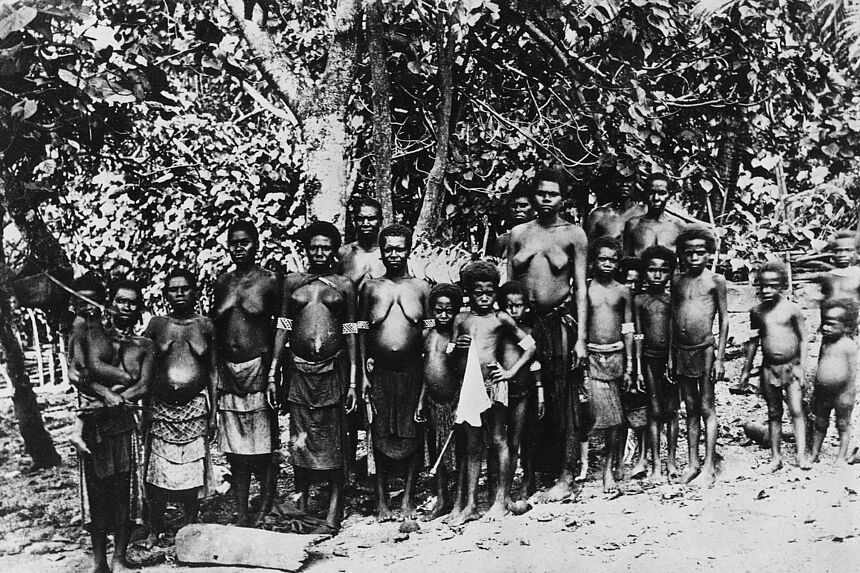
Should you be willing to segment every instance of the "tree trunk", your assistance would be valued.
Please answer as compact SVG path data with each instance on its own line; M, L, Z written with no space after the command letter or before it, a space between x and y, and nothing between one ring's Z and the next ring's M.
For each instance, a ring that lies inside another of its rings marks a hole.
M3 348L7 362L7 370L13 386L13 401L14 411L25 446L26 451L33 461L33 469L52 467L59 465L62 461L54 446L50 435L45 429L37 399L26 372L23 349L13 330L13 319L10 288L7 281L12 273L6 266L5 246L0 245L0 344ZM5 220L5 207L0 204L0 230Z
M711 197L716 225L720 225L724 223L725 214L730 207L733 193L737 184L741 161L741 152L743 144L744 129L737 110L729 110L723 118L724 129L719 146L717 158L718 177L721 184L711 192Z
M394 221L394 211L391 184L392 133L390 103L390 88L387 64L387 57L382 20L382 7L381 0L372 0L366 5L369 56L371 72L373 117L373 152L375 171L375 196L382 206L383 221L386 226Z
M437 2L437 55L440 99L437 117L437 141L434 162L427 179L424 196L419 216L413 234L417 238L435 233L439 227L443 203L444 181L448 163L453 92L452 66L453 62L454 40L449 32L448 19L442 4Z
M352 89L357 56L356 41L356 22L361 0L338 0L335 10L332 40L328 51L326 69L316 88L305 70L295 71L295 65L288 56L278 50L270 34L253 21L244 17L243 0L224 0L234 18L240 26L245 39L255 56L255 63L272 87L294 113L302 125L307 149L305 160L305 194L308 205L308 219L330 220L343 232L345 221L345 208L349 197L351 165L347 153L349 143L345 121L346 108Z

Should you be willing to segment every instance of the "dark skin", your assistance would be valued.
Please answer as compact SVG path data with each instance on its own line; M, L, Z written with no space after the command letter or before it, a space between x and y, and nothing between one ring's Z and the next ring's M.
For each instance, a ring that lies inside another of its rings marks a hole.
M84 351L87 328L87 317L94 314L100 317L101 313L99 308L78 297L72 297L73 309L76 316L71 327L68 342L68 375L70 384L86 394L84 387L86 383L86 356ZM76 417L73 433L70 438L70 442L79 454L92 454L83 439L83 421L81 417ZM100 304L105 302L95 291L82 290L78 294Z
M741 385L747 385L755 356L760 345L762 352L764 365L782 365L799 358L802 365L808 362L808 341L803 314L800 306L785 299L782 292L785 287L785 278L774 272L762 272L759 278L761 303L750 311L751 326L760 332L748 341L746 359L740 378ZM774 386L769 372L762 369L761 390L769 408L769 427L771 440L772 458L767 470L770 474L780 469L783 464L781 448L782 438L781 422L783 411L783 391L785 391L796 438L798 467L809 470L811 466L806 454L806 418L803 411L802 398L806 377L802 377L801 383L782 387Z
M660 411L659 384L672 383L668 378L668 374L672 371L670 347L671 323L671 304L666 288L672 273L672 269L666 260L654 258L645 261L645 293L636 296L634 301L636 329L645 339L637 344L638 374L640 381L643 376L649 392L651 413L649 417L649 427L650 443L653 463L649 480L656 481L661 479L662 464L660 452L660 437L665 413ZM676 454L679 425L678 415L676 411L669 420L665 421L667 440L667 472L670 479L678 477ZM643 368L641 358L644 348L666 352L668 356L667 361L654 368Z
M588 339L591 344L612 344L623 340L626 359L623 380L625 391L633 388L633 334L621 335L622 323L633 323L633 297L628 288L613 279L620 255L611 248L600 248L596 254L593 268L594 278L588 288L589 318ZM615 493L618 489L612 463L619 458L620 426L605 429L605 452L603 474L604 493Z
M133 327L139 321L142 303L136 291L129 289L119 289L111 302L112 326L104 327L98 314L89 314L84 347L86 358L87 377L84 391L102 401L106 408L124 408L132 405L147 393L153 376L154 345L148 338L133 336ZM130 473L124 472L104 479L88 478L88 491L92 516L91 536L94 559L93 571L99 573L127 571L126 553L130 535ZM109 567L106 559L107 531L113 519L115 549Z
M528 376L535 387L537 409L534 413L529 412L529 407L534 408L531 396L520 398L510 397L506 423L508 431L508 448L510 453L512 473L516 469L517 455L520 454L523 471L523 478L520 497L526 499L535 493L536 485L533 464L533 445L529 439L524 439L528 419L536 414L538 419L542 419L545 411L545 399L541 371L521 371L520 376ZM527 302L522 294L507 294L499 304L499 308L511 315L517 324L527 335L532 335L533 328L525 322ZM503 368L510 368L518 362L523 353L522 349L511 340L505 339L502 346L500 362Z
M508 206L510 217L509 229L513 229L516 226L528 222L534 218L534 211L528 196L520 196L511 200ZM506 259L508 255L511 233L508 231L499 237L496 243L496 251L493 255Z
M571 350L569 369L581 366L587 356L585 344L588 313L586 298L586 236L581 227L566 222L558 216L562 205L562 193L558 183L550 181L538 181L531 198L537 219L516 227L512 230L508 258L508 276L520 282L525 290L532 310L538 314L548 312L564 302L573 293L577 311L577 338ZM564 437L565 441L563 470L554 486L548 491L538 497L536 501L559 501L570 496L573 492L575 453L578 447L575 432L569 431Z
M236 230L228 235L228 250L236 268L219 276L215 284L213 305L210 314L214 322L218 354L229 362L244 362L260 356L263 360L263 367L267 369L270 363L274 338L273 318L277 315L280 305L280 296L276 274L255 263L258 244L256 239L245 230ZM276 468L271 455L258 455L254 456L229 454L228 458L234 480L239 526L251 526L260 522L272 507L276 485ZM252 473L261 483L261 511L254 519L250 519L248 502ZM269 383L266 391L270 404L274 404L276 395L276 384Z
M625 180L610 196L597 198L602 205L592 210L587 219L585 228L589 241L597 238L606 236L622 240L627 222L636 217L644 215L648 209L633 197L634 186L632 180Z
M666 205L670 196L668 180L654 179L647 190L648 195L647 204L647 212L643 215L635 217L626 222L624 229L624 250L626 255L639 257L644 250L651 246L658 245L664 246L674 251L676 240L683 227L682 221L676 217L666 212Z
M331 237L319 235L310 238L305 249L309 264L308 273L293 273L288 275L284 283L282 308L280 316L293 320L293 330L278 330L275 342L275 352L269 375L269 380L275 380L285 343L289 341L291 351L300 358L315 362L322 362L344 350L348 352L350 366L349 377L349 386L344 407L348 413L354 410L356 402L355 388L356 381L357 345L356 335L343 335L342 330L343 324L356 322L356 299L354 286L350 279L334 273L335 253ZM296 488L300 496L298 508L304 512L308 510L310 484L317 479L328 480L330 497L327 524L334 530L339 529L343 514L343 496L344 480L342 468L319 472L294 466ZM307 282L312 275L323 276L338 288L333 287L320 280Z
M378 237L382 221L381 213L374 206L362 206L352 215L356 231L356 241L342 246L339 250L337 257L336 272L350 279L359 289L366 278L379 278L383 276L386 270L381 261L378 241Z
M831 244L832 260L835 269L820 276L821 289L825 299L849 298L860 304L860 273L843 276L839 273L839 269L847 269L856 265L856 253L854 241L850 238L838 238Z
M217 356L214 325L210 319L196 313L197 290L187 277L171 277L164 286L163 295L171 310L167 316L155 317L148 324L145 335L153 341L155 349L155 373L152 385L152 394L160 400L175 405L186 405L203 391L207 392L211 409L208 420L207 439L211 439L216 428L217 378ZM196 523L199 511L198 489L169 491L147 483L150 512L150 543L154 545L163 529L167 501L172 497L183 502L186 523Z
M453 342L452 333L453 321L461 301L452 301L448 296L439 296L430 306L431 314L435 321L435 327L424 331L424 371L423 386L415 416L416 421L424 423L427 419L426 408L426 401L428 394L436 403L446 403L452 401L460 388L454 371L450 353L447 351L449 343ZM436 475L436 485L437 501L425 520L431 521L451 512L454 506L449 494L449 481L448 470L444 463L439 463ZM436 457L443 452L435 452Z
M835 411L837 428L839 435L839 449L835 460L836 464L845 464L849 457L848 451L851 434L851 416L855 399L855 383L858 346L849 334L851 328L844 308L835 307L823 310L820 331L822 335L822 342L815 382L815 426L811 453L814 461L818 462L822 445L828 429L831 411Z
M493 282L477 280L468 291L471 309L458 315L454 320L453 333L461 366L458 371L465 372L465 362L469 348L474 344L484 379L496 383L512 380L534 356L536 350L533 345L524 349L518 360L507 369L499 361L505 339L518 343L528 336L506 312L493 310L497 287ZM490 408L481 415L482 426L478 428L465 424L461 425L465 434L467 458L465 466L467 490L465 508L450 522L453 527L478 518L477 493L484 439L483 430L487 428L495 457L493 463L498 469L498 483L489 485L495 494L491 507L483 518L488 521L499 519L508 513L511 502L510 494L513 472L511 467L507 436L507 407L495 401Z
M637 428L633 430L636 447L636 453L638 460L635 466L631 468L630 473L631 477L639 476L647 470L646 457L646 428ZM641 278L638 270L634 269L627 269L623 283L635 297L641 283ZM634 387L633 392L641 392L644 387L644 379L641 366L638 355L636 355L637 367L635 371L637 376L637 383ZM626 425L622 427L619 439L620 444L626 444L628 437L628 429ZM619 447L617 450L619 456L623 459L624 451L624 447ZM616 466L620 468L621 458L616 461ZM581 476L584 480L585 476Z
M689 239L681 248L685 272L673 279L672 287L673 315L673 339L683 345L690 346L701 344L711 335L714 318L719 315L719 339L716 355L706 352L705 374L697 379L678 377L686 407L688 431L689 466L677 481L697 485L712 485L716 477L714 458L716 446L718 427L714 396L714 383L724 377L724 358L728 332L726 281L723 276L708 271L709 253L704 239ZM706 446L704 465L700 464L698 454L702 420L705 425Z
M421 360L423 349L423 320L428 310L429 283L409 275L407 262L411 248L406 237L387 237L380 247L382 259L387 272L383 278L366 280L360 291L359 304L359 320L369 322L370 328L360 334L360 354L364 359L361 370L363 396L370 397L372 388L368 361L390 364L409 364ZM393 463L378 449L374 452L379 464L377 470L377 517L381 522L395 518L389 507L387 475ZM406 467L406 483L401 509L403 516L408 519L414 518L415 512L413 493L420 457L419 453L414 453L404 460Z

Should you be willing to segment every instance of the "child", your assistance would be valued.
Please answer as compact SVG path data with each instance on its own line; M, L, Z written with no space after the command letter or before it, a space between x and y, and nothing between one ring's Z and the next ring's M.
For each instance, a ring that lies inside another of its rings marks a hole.
M424 331L424 370L423 385L415 417L416 421L424 422L429 413L430 431L428 437L431 464L440 456L454 427L454 414L459 388L449 359L452 345L452 327L455 316L459 313L463 297L462 290L454 284L440 283L432 288L429 295L429 308L436 325ZM461 496L465 491L458 482L457 502L452 505L448 492L448 472L455 470L455 446L449 443L436 474L437 501L426 520L433 520L454 509L458 514L463 508Z
M853 299L845 299L826 299L821 306L821 327L822 341L814 387L812 405L815 424L812 451L813 461L818 462L821 448L828 427L831 409L836 411L836 425L840 439L839 451L835 463L842 464L846 462L851 430L851 419L855 396L855 381L858 345L849 335L857 321L858 305Z
M628 287L634 296L639 293L641 288L644 277L644 265L642 259L631 257L624 257L619 262L615 277L616 281Z
M672 344L674 376L682 391L686 407L689 462L688 468L676 481L683 484L696 480L696 485L712 485L716 478L714 457L716 446L718 427L714 396L714 383L724 377L724 358L728 332L726 283L723 276L713 273L707 267L711 256L716 250L716 240L711 231L698 225L686 225L678 237L676 247L683 262L683 272L672 279ZM704 466L698 456L701 421L704 421L706 442ZM714 348L713 321L719 314L719 344L715 355Z
M625 389L630 389L633 381L633 297L628 289L613 279L623 249L617 238L601 237L591 243L589 253L594 277L588 287L588 366L590 402L594 423L593 429L605 429L605 452L603 472L604 493L615 493L618 489L613 470L613 461L620 446L619 439L620 428L624 421L620 397L622 379Z
M655 481L661 478L662 465L660 455L661 424L666 423L667 445L667 473L670 479L677 478L676 452L679 429L679 388L669 376L671 370L670 355L671 302L666 287L675 269L676 257L672 251L662 246L652 246L643 251L642 259L644 267L644 292L636 296L634 301L637 336L638 376L644 378L648 390L649 406L648 424L653 465L648 480Z
M523 370L509 382L508 393L509 402L507 419L508 441L512 474L516 471L517 459L519 451L523 470L520 498L525 500L536 491L533 458L534 445L528 428L534 420L534 413L542 420L545 406L541 374L541 363L534 359L529 365L528 371ZM524 290L519 283L513 281L505 283L499 290L498 305L500 310L508 313L525 333L531 336L533 328L528 322L527 303ZM502 352L502 367L508 368L514 365L523 354L523 350L511 340L505 340Z
M508 384L535 355L535 340L523 331L507 312L493 310L500 277L495 265L486 261L478 261L466 265L461 272L461 282L470 300L470 310L460 313L454 320L453 334L460 357L467 351L478 361L491 406L481 414L481 427L474 427L468 424L462 426L465 436L467 461L465 465L467 490L465 507L451 523L456 526L477 518L477 490L483 444L482 427L487 428L498 470L498 483L490 485L495 491L492 506L485 516L487 520L496 519L509 511L512 476L506 426L508 399ZM509 369L501 368L499 351L504 341L510 339L519 343L524 353ZM463 371L470 369L467 356ZM458 404L458 415L462 404Z
M746 360L741 375L741 387L747 383L759 344L762 349L762 361L760 387L767 404L772 457L767 470L772 473L780 469L783 463L781 451L782 435L783 395L784 391L794 427L798 466L803 469L811 469L806 453L806 423L802 402L803 389L806 383L803 366L807 362L808 343L804 317L798 305L785 299L781 293L788 283L788 271L784 264L779 262L767 262L759 268L759 290L761 303L750 311L750 321L753 334L747 344Z
M821 288L825 300L832 299L850 298L860 305L860 268L856 264L857 252L855 246L855 233L851 231L839 231L831 241L830 246L832 253L832 262L835 268L821 275Z

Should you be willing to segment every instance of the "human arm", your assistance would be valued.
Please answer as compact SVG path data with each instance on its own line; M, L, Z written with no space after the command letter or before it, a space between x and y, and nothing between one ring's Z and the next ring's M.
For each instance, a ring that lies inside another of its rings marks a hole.
M423 383L422 385L413 419L418 423L422 423L426 422L426 415L425 411L426 407L426 383Z
M584 365L587 355L586 347L588 316L586 277L587 251L587 243L586 236L582 229L577 227L574 232L573 273L573 285L576 302L577 318L577 339L573 349L573 357L572 366L576 367Z
M757 310L753 308L750 312L750 317L751 335L745 346L746 353L745 360L740 376L739 382L741 386L747 385L759 344L759 334L761 323Z
M489 374L492 381L496 383L512 379L527 364L532 361L536 351L536 345L534 339L520 328L511 316L503 312L499 312L499 317L502 323L503 331L504 335L512 335L518 342L518 344L523 351L519 358L509 369L505 369L498 365Z
M795 305L794 324L798 337L800 345L800 353L801 367L804 371L809 362L809 335L805 323L805 319L800 305ZM805 373L801 379L801 386L806 388L807 384Z
M105 334L98 316L88 321L86 340L85 364L88 370L87 380L85 381L84 392L89 395L101 399L107 407L115 407L124 403L124 399L116 392L111 389L116 386L126 388L134 383L134 379L126 372L120 368L106 362L104 354L114 354L112 343Z
M632 295L627 287L622 287L623 314L622 331L621 333L624 345L625 355L625 370L623 378L626 391L631 391L634 383L633 379L634 361L634 345L635 325L633 315L633 302Z
M345 405L347 413L351 413L356 408L357 402L357 374L358 352L358 341L359 331L356 329L355 333L346 334L347 350L349 358L349 386L347 392ZM347 304L345 323L356 325L357 308L355 287L350 279L343 277L342 280L345 285L344 294Z
M633 299L633 310L635 330L634 339L634 347L636 370L637 375L636 384L637 391L641 392L645 392L645 386L644 373L642 363L642 357L644 345L644 338L643 325L641 313L641 307L635 296Z
M131 387L124 390L120 395L126 403L134 402L138 400L149 392L150 386L154 375L155 349L154 343L149 338L140 338L138 343L144 351L141 359L139 376L137 380Z
M639 219L637 216L625 223L624 230L622 236L623 254L628 257L634 257L633 233L637 223L638 223Z
M206 319L207 337L209 344L209 382L207 390L209 395L210 413L208 422L209 426L207 430L209 439L213 439L217 426L217 409L218 388L220 384L219 355L214 325L210 320Z
M542 419L545 414L545 396L542 378L541 362L536 361L532 364L537 366L539 368L531 370L534 377L537 396L537 411L538 419Z
M727 303L727 288L725 278L721 275L714 275L715 289L715 297L717 305L719 319L719 343L714 364L714 373L715 381L723 379L725 373L724 360L729 330Z
M369 401L371 396L371 387L369 374L367 366L367 338L370 315L370 297L372 286L369 282L365 282L361 287L359 292L357 312L359 324L363 324L365 328L359 328L358 343L358 376L361 386L361 393L365 400Z

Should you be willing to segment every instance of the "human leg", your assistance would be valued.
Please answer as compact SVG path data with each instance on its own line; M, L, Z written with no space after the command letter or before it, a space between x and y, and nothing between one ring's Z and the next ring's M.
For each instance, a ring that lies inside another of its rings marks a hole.
M621 431L620 427L611 427L605 429L605 443L604 458L603 479L604 493L616 493L618 489L613 470L613 463L618 454L618 452L621 448Z
M299 497L297 507L302 512L307 513L309 508L309 500L310 480L307 472L302 468L294 465L294 484L295 490Z
M455 490L452 509L443 520L448 521L456 518L461 512L466 505L467 489L467 467L468 463L465 431L462 424L458 424L455 428L453 437L456 456Z
M488 458L495 457L499 473L499 477L496 489L491 500L491 507L484 517L487 520L494 520L507 514L511 501L510 494L513 474L510 461L507 426L508 408L497 402L493 404L487 416L488 425L491 431L491 442L493 449Z
M647 470L646 437L646 428L643 427L632 429L636 446L637 463L631 468L630 473L631 477L642 477Z
M100 480L96 478L89 460L85 473L86 484L91 518L90 533L93 555L93 564L92 573L110 573L110 568L108 564L106 553L107 547L107 535L111 513L111 502L112 492L108 486L107 480Z
M678 382L680 386L686 409L688 452L689 456L687 469L674 481L683 484L688 483L700 473L701 464L698 455L699 451L698 444L701 428L701 410L698 379L677 376Z
M830 415L833 405L833 401L827 396L822 395L820 391L816 390L812 403L812 408L814 415L814 429L811 454L812 461L818 463L821 449L826 435L829 424Z
M662 373L657 377L659 365L655 364L655 361L645 359L644 364L644 375L648 392L648 402L649 406L648 417L648 430L652 461L652 467L648 480L659 480L661 476L662 466L660 446L661 436L661 421L664 415L661 406L659 381L662 380Z
M423 458L422 451L420 447L417 452L412 454L407 460L406 475L403 498L401 506L402 518L411 520L415 518L415 506L413 502L413 495L415 484L417 480L419 470L419 466Z
M149 515L149 524L150 532L147 541L148 546L153 546L158 542L159 536L164 532L164 518L166 510L167 492L161 488L151 484L147 483L146 488L148 501Z
M529 400L527 396L522 398L511 398L507 410L507 442L510 461L510 473L512 477L515 472L517 465L518 454L523 443L524 430L526 422ZM523 456L523 464L524 474L523 485L527 485L525 471L527 464ZM525 487L522 487L522 493L526 492ZM527 449L526 445L523 449Z
M705 429L705 458L700 473L695 479L695 485L712 485L716 479L715 458L716 445L718 432L718 422L715 403L714 381L712 377L713 353L706 353L705 372L700 381L701 414Z
M254 464L254 474L260 483L260 507L259 512L254 518L253 524L255 526L261 523L272 509L277 488L277 468L273 454L261 454L255 457Z
M326 519L328 526L335 530L339 530L343 515L343 498L344 482L343 471L339 469L331 470L331 477L329 485L330 495L329 511Z
M769 434L771 441L771 461L766 470L767 472L771 473L782 468L783 462L781 450L782 433L781 426L781 422L783 414L782 395L782 387L772 385L772 376L767 368L763 366L762 369L761 392L766 401L768 412L768 418Z
M802 469L810 469L811 467L807 452L807 436L806 417L803 406L803 392L800 380L789 384L785 391L788 408L792 421L795 435L796 453L796 459L798 466Z
M248 515L248 504L252 469L249 457L237 454L225 454L231 470L237 515L237 524L242 527L250 526L250 521Z
M130 475L127 471L114 476L111 479L113 490L112 496L115 503L113 508L114 528L114 550L111 561L111 571L115 573L126 571L128 563L126 559L127 549L130 539L131 524L130 515Z
M462 429L465 436L466 446L466 492L463 509L451 522L451 526L458 526L479 518L477 506L477 492L483 446L483 435L482 428L476 428L464 423Z
M837 398L835 409L836 426L839 433L839 451L837 455L836 463L844 463L848 461L848 449L851 436L851 420L854 406L855 396L854 385L852 381L848 386Z
M375 456L377 463L376 483L377 503L377 519L379 522L390 521L394 519L394 515L389 506L387 477L389 466L391 462L380 450L375 450Z
M537 486L534 463L535 447L536 424L540 423L537 414L537 397L532 393L525 400L526 404L522 422L523 426L521 433L519 454L523 471L523 478L520 491L520 499L527 499L535 493Z

